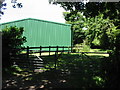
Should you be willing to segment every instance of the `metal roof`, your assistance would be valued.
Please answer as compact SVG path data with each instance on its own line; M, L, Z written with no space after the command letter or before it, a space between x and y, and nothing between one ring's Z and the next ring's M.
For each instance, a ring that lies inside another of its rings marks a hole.
M59 24L64 25L71 26L71 24L67 24L56 22L44 20L32 18L25 18L27 19L22 19L13 21L2 23L0 25L9 24L9 23L18 22L26 20L33 20L45 22L50 23Z

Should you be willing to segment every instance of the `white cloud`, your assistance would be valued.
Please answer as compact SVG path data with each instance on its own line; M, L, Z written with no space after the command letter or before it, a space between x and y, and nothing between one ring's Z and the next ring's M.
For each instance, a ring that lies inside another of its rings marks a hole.
M10 21L17 20L25 18L35 18L45 20L57 22L65 23L65 21L63 17L63 14L64 10L62 7L61 9L59 5L57 5L49 4L48 0L17 0L17 2L21 2L23 5L23 7L21 8L13 8L12 5L14 4L11 4L11 0L6 0L7 4L7 8L4 12L5 14L1 17L2 19L1 18L0 23L6 22Z

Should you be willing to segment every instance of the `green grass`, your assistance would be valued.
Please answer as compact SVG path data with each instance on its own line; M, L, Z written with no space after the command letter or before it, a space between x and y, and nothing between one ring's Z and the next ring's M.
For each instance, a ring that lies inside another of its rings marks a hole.
M87 52L91 51L90 50L90 46L84 45L82 51Z
M91 49L90 46L86 45L82 46L84 47L78 48L74 48L74 51L77 52L94 52L107 53L107 50L97 49ZM86 55L91 56L102 56L109 57L109 54L103 54L91 53L86 53ZM81 46L79 44L75 46ZM73 53L71 54L75 54L77 53Z

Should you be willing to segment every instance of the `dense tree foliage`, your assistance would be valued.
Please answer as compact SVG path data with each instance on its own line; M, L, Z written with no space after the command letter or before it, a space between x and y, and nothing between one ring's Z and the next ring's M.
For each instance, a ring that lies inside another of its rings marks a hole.
M81 43L82 43L85 38L84 29L83 31L84 25L84 23L86 19L85 18L81 13L82 12L72 13L72 14L69 12L64 12L64 16L66 21L66 23L71 24L72 24L72 27L71 27L73 34L73 42L74 44Z
M85 33L86 38L88 41L89 45L93 46L97 46L102 49L112 49L113 51L114 46L114 42L116 37L116 33L119 33L120 30L116 28L118 27L114 25L113 20L111 20L108 18L104 19L104 15L103 14L99 14L99 15L92 18L87 18L87 19L86 23L87 22L85 27L87 28L86 32Z
M23 36L22 35L24 30L21 26L20 28L14 27L7 27L3 29L2 32L2 66L5 67L10 67L12 65L12 61L10 61L10 54L12 53L17 54L21 51L18 51L20 50L12 52L13 47L14 48L19 49L23 46L21 46L25 41L26 43L26 38Z
M111 36L111 32L117 32L116 31L116 29L119 33L120 25L120 2L89 2L85 4L82 2L58 2L55 4L60 4L66 11L70 11L69 12L65 12L64 14L66 22L72 24L72 29L74 33L74 44L83 42L83 39L88 39L88 41L89 45L93 46L95 45L99 46L104 49L110 49L110 47L114 48L113 47L108 45L113 45L112 44L113 38L113 36L116 36L112 34ZM87 30L83 30L83 28L87 28ZM81 16L79 16L81 15L77 13L82 13ZM109 46L106 48L104 47ZM84 32L85 31L87 32ZM87 37L84 37L85 36ZM107 41L109 42L106 42ZM111 41L111 44L110 43Z
M89 2L85 4L86 3L80 2L58 2L56 3L61 5L61 7L62 7L67 11L74 12L72 11L79 12L84 12L84 15L88 17L94 17L102 13L103 15L104 13L104 18L110 17L110 19L114 19L114 20L118 21L119 18L120 20L120 14L119 16L120 12L120 2Z
M98 16L86 18L81 12L74 13L66 12L65 11L64 15L66 22L67 23L72 24L72 28L71 28L73 32L73 42L74 44L83 43L84 40L86 43L87 44L94 48L95 47L103 49L112 49L113 51L114 46L113 46L114 44L116 32L117 34L119 31L119 29L117 29L117 25L116 27L113 21L114 20L110 20L109 17L105 19L104 20L104 16L103 14L99 14Z

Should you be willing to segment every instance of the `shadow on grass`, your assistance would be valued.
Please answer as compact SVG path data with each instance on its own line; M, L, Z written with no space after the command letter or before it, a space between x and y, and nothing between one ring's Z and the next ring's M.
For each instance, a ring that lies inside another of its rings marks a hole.
M35 72L29 71L25 72L23 71L19 72L11 77L5 78L4 76L3 81L3 88L10 88L27 89L37 89L42 88L46 89L59 88L79 88L83 89L92 88L103 88L104 86L105 81L103 78L104 73L102 69L102 63L103 57L97 56L92 56L88 57L84 55L80 55L76 54L75 55L69 54L64 54L60 56L57 61L57 67L55 70L54 67L53 69L55 60L54 61L54 56L47 56L43 58L45 63L44 62L46 68L52 68L43 72Z

